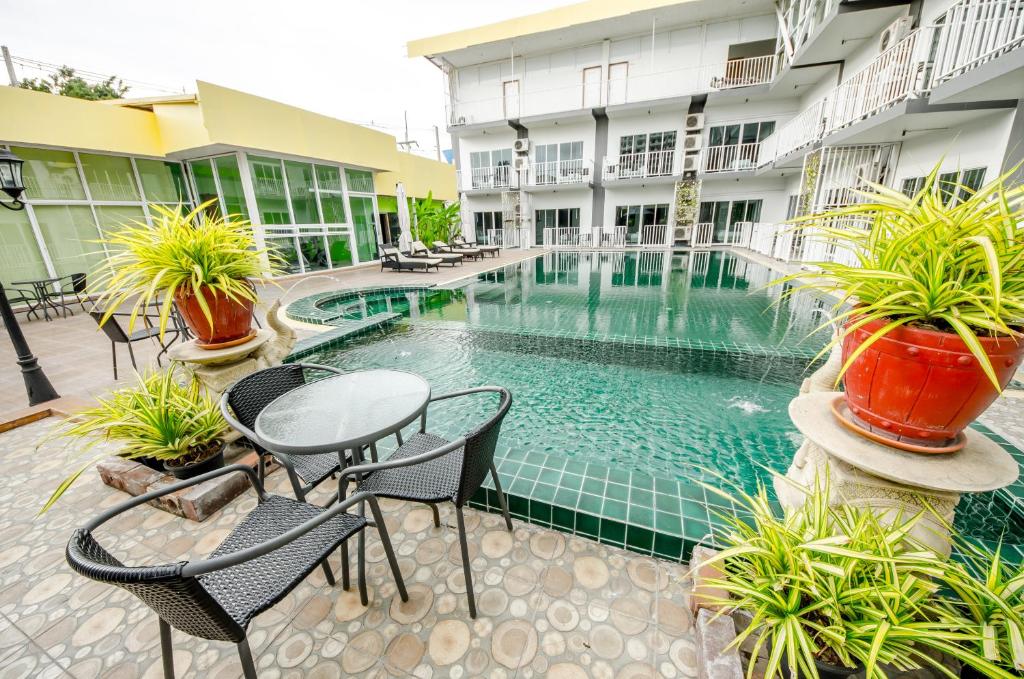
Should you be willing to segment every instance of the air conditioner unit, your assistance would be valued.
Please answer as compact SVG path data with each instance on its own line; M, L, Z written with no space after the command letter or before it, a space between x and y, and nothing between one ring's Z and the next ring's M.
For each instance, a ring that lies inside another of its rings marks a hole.
M528 157L524 156L517 156L513 158L512 168L517 171L522 171L527 170L529 165L529 161Z
M879 40L879 53L884 52L909 35L912 27L913 18L909 16L905 16L897 19L882 31Z
M696 151L702 148L702 136L699 134L686 134L683 141L683 149L686 151Z
M688 155L683 158L683 172L697 172L699 169L699 162L700 158L699 155Z
M530 142L528 138L519 138L514 141L513 146L513 150L517 153L528 153L530 146Z
M687 132L699 130L703 128L704 124L704 114L700 113L696 113L692 114L687 114L685 118L685 128Z

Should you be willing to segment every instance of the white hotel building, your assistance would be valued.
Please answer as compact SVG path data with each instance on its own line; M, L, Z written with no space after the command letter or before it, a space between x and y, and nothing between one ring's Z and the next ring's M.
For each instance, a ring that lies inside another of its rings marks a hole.
M820 259L809 244L796 242L776 226L791 216L857 201L854 189L864 178L910 192L941 157L945 180L975 186L1024 160L1024 0L714 0L613 2L592 0L538 14L409 43L409 55L425 57L442 69L467 236L507 245L667 247L677 245L742 244L783 259Z

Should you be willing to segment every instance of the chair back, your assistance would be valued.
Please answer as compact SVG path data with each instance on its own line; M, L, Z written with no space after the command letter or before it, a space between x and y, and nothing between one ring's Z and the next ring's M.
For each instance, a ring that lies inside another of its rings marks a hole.
M121 343L129 343L130 339L123 329L117 321L115 316L111 316L105 323L102 320L105 312L93 310L88 313L95 320L106 335L112 342Z
M71 291L75 293L85 293L87 289L87 273L72 273L67 277L71 286Z
M410 253L415 254L419 252L429 254L429 250L420 240L416 240L411 242L410 249Z
M466 239L462 236L455 236L452 241L456 244L463 245L467 244L467 243Z
M73 570L90 579L111 584L125 589L140 599L170 625L186 633L205 639L238 643L245 638L245 630L203 586L197 578L183 576L181 572L187 562L145 567L130 567L123 564L109 553L95 540L90 531L80 528L75 531L67 545L66 559Z
M497 411L493 416L471 431L465 434L466 441L459 484L455 499L456 505L462 507L477 491L490 471L502 423L512 403L512 395L508 389L501 387L492 387L485 390L500 394L500 399Z
M381 247L380 250L383 259L393 261L398 261L399 249L392 247Z
M228 403L240 423L249 429L254 431L256 420L260 412L271 402L285 393L307 383L306 370L302 364L284 364L265 369L244 377L229 388L226 394ZM250 441L261 452L266 452L254 441Z
M435 249L447 249L451 247L445 242L438 240L434 240L433 243Z

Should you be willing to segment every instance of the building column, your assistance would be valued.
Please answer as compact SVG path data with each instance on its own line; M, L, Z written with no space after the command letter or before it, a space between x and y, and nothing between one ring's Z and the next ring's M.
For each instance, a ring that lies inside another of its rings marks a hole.
M243 192L256 246L260 250L266 250L266 242L263 231L260 227L261 221L250 169L245 152L241 151L235 151L236 164L238 165ZM266 253L261 255L261 263L265 268L270 269L270 263ZM216 167L214 173L216 177Z

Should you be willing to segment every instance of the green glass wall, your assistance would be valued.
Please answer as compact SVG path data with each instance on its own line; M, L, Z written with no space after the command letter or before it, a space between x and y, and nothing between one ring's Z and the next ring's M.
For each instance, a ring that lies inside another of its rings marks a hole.
M129 202L140 201L141 198L130 159L126 157L100 155L80 153L79 158L90 193L92 199L96 201L122 201Z
M147 201L174 204L188 201L188 195L182 166L178 163L146 159L136 159L136 165Z
M360 261L370 261L376 258L375 222L372 198L359 196L351 196L350 201L351 210L359 257Z
M34 206L35 214L52 263L59 277L75 273L87 273L95 268L104 259L104 249L103 244L98 242L100 235L93 217L92 210L87 206L58 205Z
M281 163L279 159L249 156L249 162L260 220L263 225L279 225L292 223L285 191Z
M198 204L202 204L211 200L218 201L218 192L212 166L208 160L203 160L199 161L190 161L189 165L197 195L196 196Z
M23 170L26 193L29 199L64 200L85 200L85 195L73 153L65 151L58 151L21 147L11 147L12 152L24 161Z
M317 224L321 223L317 202L317 197L313 177L313 167L309 164L290 161L285 161L284 163L295 224Z
M229 215L238 215L245 219L249 218L239 168L235 156L218 156L213 161L220 184L225 213Z
M345 172L349 192L370 193L375 193L372 173L365 171L346 169Z
M9 287L13 281L40 279L48 276L26 212L0 209L0 282Z

